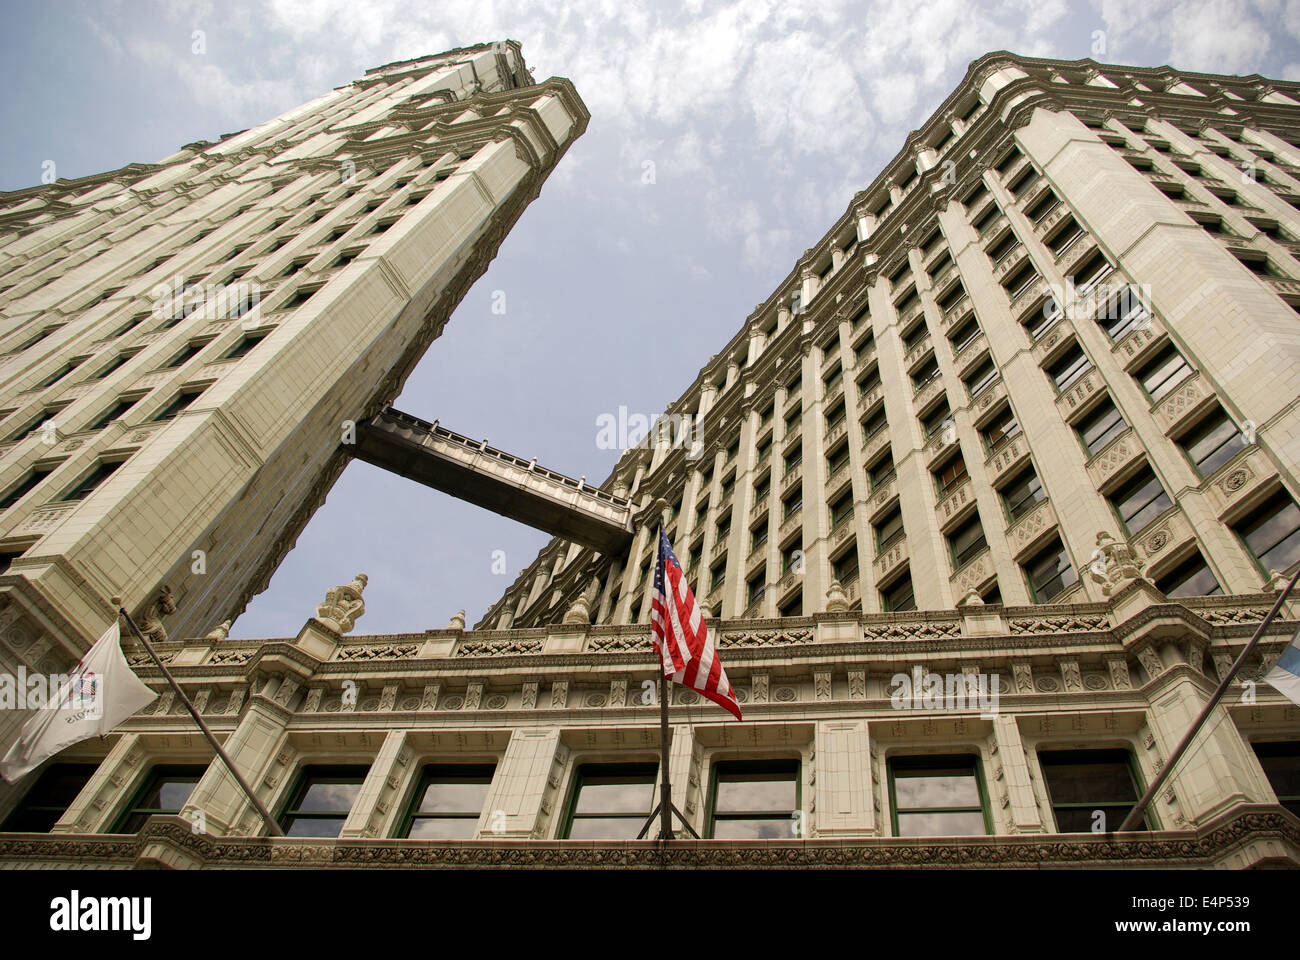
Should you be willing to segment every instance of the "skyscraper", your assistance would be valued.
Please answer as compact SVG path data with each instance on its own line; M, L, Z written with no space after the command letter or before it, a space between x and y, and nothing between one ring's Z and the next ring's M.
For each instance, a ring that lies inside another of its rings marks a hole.
M268 579L347 462L356 424L390 401L570 144L584 131L589 114L568 80L534 81L512 40L387 65L255 128L186 147L160 161L8 193L0 197L0 575L0 664L56 671L75 661L114 614L109 598L119 595L156 636L203 634L237 614ZM34 643L16 652L13 638Z
M364 612L365 577L332 589L296 638L245 642L172 633L160 649L292 839L264 842L256 812L197 739L168 693L113 743L72 749L31 786L0 793L4 829L53 832L0 838L0 861L276 865L711 865L1251 866L1299 863L1297 707L1255 680L1297 626L1298 601L1290 600L1200 739L1147 811L1143 835L1114 835L1300 563L1300 84L994 53L974 61L960 84L669 408L646 445L628 451L599 490L408 415L380 410L363 445L373 461L561 533L470 632L459 617L446 628L399 636L347 636ZM647 596L660 517L710 620L745 717L739 723L687 690L675 692L669 762L675 802L709 844L632 841L656 801L659 736Z

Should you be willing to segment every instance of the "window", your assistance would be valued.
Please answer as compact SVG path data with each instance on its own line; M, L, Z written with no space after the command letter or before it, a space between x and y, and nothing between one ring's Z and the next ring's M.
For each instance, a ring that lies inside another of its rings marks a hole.
M40 465L33 468L24 479L9 490L0 501L0 510L5 510L17 503L55 470L58 464Z
M884 456L869 468L869 476L871 487L873 493L894 480L896 476L895 466L891 456Z
M933 411L923 417L921 424L925 436L928 440L942 431L944 424L950 420L951 416L950 409L946 401L937 405Z
M284 301L279 305L278 309L283 310L291 310L303 304L315 294L320 288L320 286L308 288L302 286L296 290Z
M959 568L986 548L987 544L977 512L947 535L947 539L954 567Z
M803 611L802 598L802 592L801 590L796 593L781 606L778 612L780 617L795 617L802 616Z
M747 604L751 605L756 603L763 598L765 594L766 582L765 574L760 572L747 582Z
M152 418L152 422L160 422L173 419L190 406L203 392L203 388L183 390L162 410Z
M1065 391L1091 369L1092 364L1080 346L1076 343L1067 350L1063 356L1048 369L1048 374L1054 384L1058 394Z
M772 446L772 437L770 432L767 437L760 443L756 450L755 459L755 465L763 463L771 452Z
M725 583L726 567L725 557L712 567L710 572L711 576L710 582L712 590L717 588Z
M651 813L658 767L656 763L581 764L576 774L567 819L560 839L587 840L631 840L636 838Z
M834 409L827 414L826 419L826 431L830 432L843 423L846 415L846 405L841 401Z
M1143 326L1149 326L1151 313L1144 301L1140 292L1129 285L1104 297L1099 297L1101 304L1096 320L1103 328L1114 343L1119 343L1130 331Z
M878 554L883 553L905 536L901 511L896 507L883 519L875 525Z
M1101 402L1088 414L1076 424L1075 429L1089 455L1095 455L1127 428L1127 424L1111 399L1107 398Z
M800 429L802 418L802 407L796 406L785 419L785 432L788 437Z
M905 353L910 353L929 339L929 329L925 323L922 322L917 324L914 328L903 336L903 348Z
M936 359L932 355L912 376L914 391L918 392L940 376L940 370Z
M1077 581L1077 577L1065 551L1058 538L1054 540L1027 562L1024 567L1034 603L1049 603Z
M86 429L90 430L97 430L119 419L137 403L140 397L132 398L119 398L116 404L110 408Z
M968 479L968 474L963 457L960 452L947 461L938 469L934 471L934 476L938 493L941 498L947 496Z
M207 343L205 342L192 342L159 369L168 369L177 368L183 365L199 353Z
M827 458L827 465L828 477L832 477L839 471L848 465L850 458L848 443L846 442L838 446Z
M1106 497L1129 534L1135 534L1171 506L1172 502L1148 464Z
M965 380L968 391L971 398L976 397L995 382L999 375L991 357L986 357Z
M1031 261L1026 261L1022 266L1001 283L1013 302L1026 294L1039 278Z
M794 826L800 806L799 760L767 760L763 761L720 761L714 765L710 813L706 836L710 839L735 840L784 839L794 836Z
M990 832L982 782L978 769L978 759L972 756L892 757L888 764L893 834L904 837L983 835Z
M824 386L825 394L828 395L841 383L843 371L841 364L837 364L834 369L824 380Z
M333 838L338 836L368 772L366 766L310 766L303 769L290 800L278 819L286 836L293 837Z
M1268 781L1278 799L1279 805L1300 817L1300 742L1293 741L1255 742L1252 746Z
M789 452L784 455L783 464L784 471L783 475L787 475L792 471L800 466L802 461L802 445L798 444Z
M64 502L85 500L90 494L122 465L122 461L101 461L75 485L58 499Z
M4 832L48 833L72 804L97 768L95 763L55 763L44 770L0 828Z
M1300 509L1284 490L1279 490L1251 512L1231 526L1245 543L1264 571L1284 570L1300 559Z
M864 441L869 441L887 427L887 420L883 408L863 422L862 426L864 435Z
M136 354L133 351L128 353L120 353L106 366L97 372L88 379L95 380L100 380L105 378L125 364L130 359Z
M181 766L158 766L153 768L125 811L120 816L110 833L121 834L137 834L151 815L177 815L185 805L207 768L203 765L185 765Z
M1126 750L1039 751L1038 756L1058 833L1076 833L1117 831L1136 803L1141 792L1135 774L1131 755ZM1148 829L1145 822L1139 828Z
M1067 217L1063 225L1055 231L1046 242L1054 257L1058 258L1078 240L1083 235L1083 231L1079 224L1071 217Z
M988 450L990 454L995 453L1013 438L1022 432L1014 413L1008 404L991 423L982 430L982 435Z
M1140 370L1136 376L1143 388L1150 397L1153 403L1157 403L1170 393L1180 384L1192 375L1193 371L1184 358L1172 344L1167 344L1157 355Z
M1028 513L1037 503L1046 498L1041 483L1032 467L1028 467L1001 488L999 492L1007 511L1009 519L1013 522Z
M1169 598L1218 595L1222 592L1220 585L1198 550L1154 583L1156 587Z
M886 612L904 612L916 609L912 580L909 569L887 587L881 589L882 606Z
M1058 205L1060 201L1052 190L1046 190L1026 213L1027 217L1036 224L1040 221Z
M855 582L859 575L859 566L858 553L855 545L832 562L833 577L843 585Z
M995 266L1003 262L1014 250L1020 246L1019 240L1013 232L1008 231L999 242L988 250L988 256Z
M762 522L751 529L751 551L757 549L765 544L768 539L768 524L765 516Z
M400 838L447 840L473 839L481 812L493 778L494 765L456 764L452 765L429 765L424 767L411 800L410 806L396 835Z
M853 513L852 491L848 490L830 506L831 521L833 529L851 518Z
M236 359L245 356L266 338L267 332L245 333L236 344L223 355L221 359Z
M875 349L874 336L868 335L859 343L854 352L855 356L855 363L861 364Z
M795 569L801 563L803 554L800 541L796 539L783 549L782 554L782 576L792 572L803 572Z
M1001 212L995 203L989 205L973 225L974 228L978 234L982 235L988 230L999 217Z
M1246 436L1217 404L1213 412L1201 420L1177 441L1201 477L1207 477L1228 461L1247 445Z
M75 360L64 364L54 370L44 378L37 384L35 389L42 389L51 386L61 380L79 366L82 360Z
M782 518L783 522L801 511L802 505L802 491L798 489L794 491L782 501L783 514Z
M974 343L980 335L981 331L976 321L972 319L965 322L949 336L954 356L958 355L968 346Z

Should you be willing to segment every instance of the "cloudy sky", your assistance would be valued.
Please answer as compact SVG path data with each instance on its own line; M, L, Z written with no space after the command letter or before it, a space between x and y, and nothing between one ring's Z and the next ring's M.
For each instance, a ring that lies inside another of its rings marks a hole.
M6 6L1 40L0 191L35 185L47 159L67 178L161 158L183 144L255 125L387 62L483 41L518 39L535 77L570 77L593 114L590 124L411 377L396 406L575 476L604 480L619 454L597 446L597 417L620 409L652 416L678 395L840 213L963 76L969 61L991 50L1300 79L1300 0L1077 0L878 0L745 0L729 3L605 0L519 4L480 0L232 0L181 2L47 0ZM546 535L358 462L349 467L272 581L234 626L233 637L293 636L329 588L364 570L370 577L360 634L441 628L462 607L473 624L547 541ZM506 574L493 573L494 551L505 553Z

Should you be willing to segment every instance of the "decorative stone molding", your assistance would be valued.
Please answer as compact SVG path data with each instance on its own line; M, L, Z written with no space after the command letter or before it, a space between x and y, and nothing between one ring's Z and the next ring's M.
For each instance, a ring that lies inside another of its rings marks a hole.
M357 575L351 583L334 587L327 591L325 601L317 606L317 618L337 633L343 634L352 631L357 619L365 613L365 607L362 595L369 578L363 573Z

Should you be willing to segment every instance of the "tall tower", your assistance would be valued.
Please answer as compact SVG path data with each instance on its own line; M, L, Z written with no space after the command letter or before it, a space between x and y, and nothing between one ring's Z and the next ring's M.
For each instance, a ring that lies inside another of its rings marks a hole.
M187 146L161 161L0 195L0 665L52 672L75 660L112 619L115 595L154 629L199 636L239 612L268 579L347 462L354 425L390 401L590 117L570 82L561 78L535 83L514 40L390 64L250 130Z
M1017 606L1103 601L1112 574L1101 548L1108 539L1132 547L1151 581L1171 596L1257 592L1300 558L1300 90L1294 83L1031 59L1002 53L978 59L963 82L707 364L645 445L624 454L604 487L642 509L662 497L671 507L670 535L698 593L720 618L790 617L837 609L840 599L865 614L953 608L968 597ZM627 555L609 556L557 539L480 621L484 628L527 628L558 622L580 596L600 624L648 623L653 536L643 529Z

